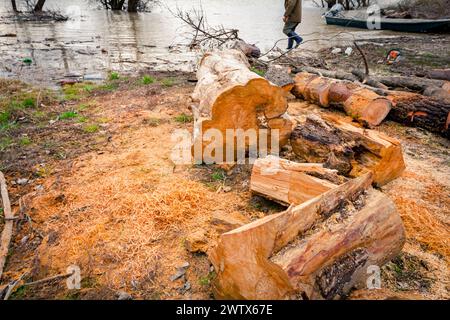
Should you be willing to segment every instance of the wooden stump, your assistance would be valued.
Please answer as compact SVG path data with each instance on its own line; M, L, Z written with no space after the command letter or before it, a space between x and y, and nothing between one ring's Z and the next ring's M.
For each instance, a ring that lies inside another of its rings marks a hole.
M370 173L328 191L324 194L278 214L271 215L222 235L216 247L208 253L217 273L213 288L217 299L296 299L300 298L317 299L336 299L345 296L352 287L361 287L365 285L369 265L381 266L396 256L402 249L405 239L404 227L392 201L386 196L370 187L372 180Z
M248 152L253 149L270 149L272 139L281 146L287 143L293 125L285 113L288 106L286 97L287 92L251 71L246 56L239 50L225 50L206 54L201 61L197 74L198 82L192 97L197 106L193 106L194 120L194 155L197 162L218 162L216 155L205 155L204 151L211 143L204 133L213 128L215 133L221 133L223 140L215 143L223 145L223 158L227 152L226 145L230 153L230 147L234 147L234 153L236 158L237 149L246 149L239 151ZM244 148L238 145L236 136L227 136L227 130L234 132L238 130L253 133L256 139L245 138ZM260 134L267 136L267 143L260 138Z
M325 163L326 167L338 170L340 174L356 177L371 171L374 175L374 182L377 186L381 186L397 178L403 173L405 166L400 142L380 132L372 130L359 128L351 124L331 116L322 118L317 115L309 115L304 119L300 119L291 136L291 143L294 153L309 162L316 163Z
M342 178L336 174L336 170L325 169L322 164L298 163L293 162L273 156L269 156L265 158L259 159L254 163L251 177L250 188L253 192L285 205L300 204L328 191L343 182Z

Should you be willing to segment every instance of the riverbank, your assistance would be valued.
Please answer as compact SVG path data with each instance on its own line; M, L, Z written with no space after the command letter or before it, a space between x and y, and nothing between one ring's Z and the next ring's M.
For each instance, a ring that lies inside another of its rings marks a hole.
M62 274L70 264L79 265L82 276L81 290L67 290L64 281L52 281L28 287L17 286L11 299L104 299L131 298L138 299L211 299L214 272L203 250L213 244L223 225L211 222L213 216L237 216L249 221L284 210L280 206L250 193L248 189L250 170L247 166L226 167L210 166L176 166L170 159L172 148L171 134L177 129L193 129L190 99L194 86L192 74L143 72L135 78L112 72L104 84L80 83L65 86L61 91L35 89L16 81L1 81L2 97L2 112L8 108L9 115L2 114L2 151L0 157L1 168L6 174L13 207L19 218L2 284L6 284L21 277L27 282ZM446 287L450 278L446 265L449 257L447 241L450 187L447 183L449 172L448 140L416 128L409 128L387 121L377 129L400 140L403 146L407 169L401 178L385 186L382 190L392 197L405 222L407 233L407 244L399 257L383 268L383 291L374 298L383 299L390 297L436 299L449 299ZM288 112L293 116L311 112L327 112L307 103L291 99ZM191 253L185 245L194 237L201 245L200 253ZM367 292L353 292L352 298L366 297Z

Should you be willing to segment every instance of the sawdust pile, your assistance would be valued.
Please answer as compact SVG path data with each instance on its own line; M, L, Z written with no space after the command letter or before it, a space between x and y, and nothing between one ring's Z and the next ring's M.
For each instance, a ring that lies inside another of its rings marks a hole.
M417 241L421 244L426 246L429 250L436 252L443 256L448 262L450 258L450 246L449 242L450 228L448 221L450 217L450 190L445 186L438 184L432 180L412 174L404 174L404 183L400 185L394 190L390 194L395 203L404 223L408 238ZM423 190L415 197L410 184L423 185Z
M111 286L122 287L132 279L142 279L147 276L154 261L162 254L167 254L169 250L162 248L163 242L167 247L167 241L182 243L182 235L194 225L199 225L213 210L215 202L205 186L198 182L190 181L180 176L163 174L168 168L146 168L145 154L132 153L120 159L105 156L98 160L86 164L65 181L53 185L53 192L36 198L33 202L34 219L46 226L46 231L49 235L41 245L39 257L41 268L48 268L47 273L64 271L70 263L79 265L83 273L98 276Z

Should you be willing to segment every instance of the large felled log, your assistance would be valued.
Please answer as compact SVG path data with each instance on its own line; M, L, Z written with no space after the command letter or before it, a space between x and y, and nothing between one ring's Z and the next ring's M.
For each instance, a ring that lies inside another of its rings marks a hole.
M337 171L324 168L322 164L298 163L293 162L273 156L267 156L269 157L257 159L254 164L251 177L250 188L253 192L260 194L268 198L287 205L303 203L335 187L344 181L335 173Z
M354 118L354 119L370 126L377 126L383 121L390 111L392 105L390 100L377 94L374 91L350 82L339 81L304 72L295 75L295 85L292 92L295 96L318 104L323 107L339 107L344 109L347 114Z
M365 284L368 267L372 265L381 266L399 253L403 246L405 237L402 221L390 199L381 193L371 188L371 174L352 180L300 205L291 208L284 212L266 217L222 235L216 247L208 254L218 274L213 286L216 297L222 299L280 299L304 297L310 299L335 299L345 296L352 287L358 287Z
M405 169L405 165L400 142L380 132L356 127L335 117L330 116L321 118L317 115L310 115L303 119L298 119L298 124L293 131L291 137L291 144L294 152L308 162L317 163L324 163L329 168L336 169L342 174L356 177L369 171L374 174L374 183L379 187L399 177Z
M267 130L267 142L270 146L271 138L281 145L287 143L291 130L292 124L285 114L287 109L287 92L251 71L247 59L243 53L237 50L226 50L207 53L201 60L197 74L198 82L193 94L193 99L198 105L193 107L194 119L194 152L196 161L207 161L203 152L204 148L210 144L209 138L205 138L205 133L210 129L214 129L222 134L223 139L224 155L226 154L225 146L237 146L236 137L230 136L227 140L227 131L240 129L253 131L258 139L258 144L261 129ZM255 142L245 138L245 151L255 147ZM258 145L260 148L271 147Z
M450 101L447 102L443 99L437 99L414 93L395 91L391 91L388 97L393 102L393 107L388 116L389 119L410 126L414 126L426 129L444 136L450 139Z

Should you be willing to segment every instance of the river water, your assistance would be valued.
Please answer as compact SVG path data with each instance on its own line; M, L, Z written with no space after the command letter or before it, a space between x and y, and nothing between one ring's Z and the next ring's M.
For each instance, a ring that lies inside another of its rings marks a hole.
M194 71L197 55L179 44L186 43L185 29L182 23L171 14L168 8L174 11L177 7L186 10L202 8L211 26L222 25L226 28L235 28L240 30L240 37L259 46L263 52L270 49L276 41L284 37L282 30L283 0L163 0L164 5L155 5L150 12L132 14L125 12L113 12L100 9L92 4L93 0L47 0L46 9L58 9L63 13L67 12L71 18L68 22L18 22L10 19L10 0L0 0L0 35L15 34L15 37L0 37L0 77L18 77L25 81L37 84L54 85L59 80L69 75L85 76L89 79L103 78L111 70L127 73L131 73L144 68L155 70L174 70ZM355 37L359 39L391 34L390 32L349 29L326 25L321 17L325 10L314 6L309 1L304 0L303 22L298 30L308 42L301 48L315 49L335 43L344 44ZM33 62L29 67L21 62L26 58L31 58ZM280 48L285 48L287 41L279 42Z

